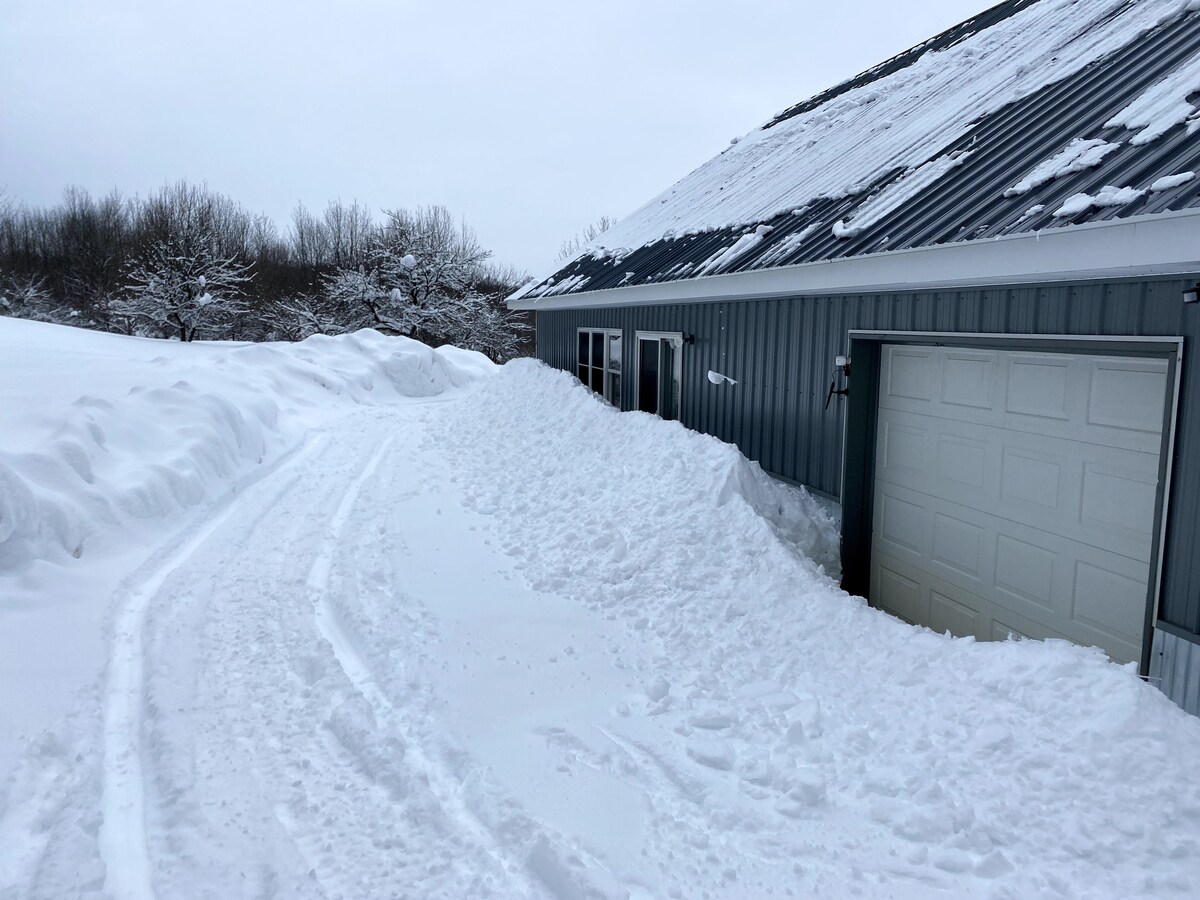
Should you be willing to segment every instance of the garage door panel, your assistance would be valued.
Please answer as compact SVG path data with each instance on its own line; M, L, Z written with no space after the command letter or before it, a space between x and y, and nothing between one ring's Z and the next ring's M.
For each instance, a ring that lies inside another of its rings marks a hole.
M899 572L897 565L885 563L875 567L872 582L878 587L876 605L897 616L911 623L922 623L928 620L929 610L927 599L927 590L915 579L906 577Z
M1140 467L1140 471L1132 468L1121 469L1100 464L1087 463L1083 467L1080 524L1089 529L1143 545L1139 557L1148 559L1150 527L1153 521L1157 490L1157 472L1146 472L1147 466Z
M900 556L911 554L916 561L929 558L929 513L919 495L898 496L899 491L888 489L878 499L875 509L874 531L881 545L889 545L888 552Z
M971 633L984 640L1012 633L1035 637L1062 637L1099 646L1121 661L1138 658L1144 621L1158 483L1158 450L1166 382L1166 361L1014 352L884 346L880 401L874 512L873 599L882 591L888 598L879 604L904 618L957 634Z
M915 356L913 348L904 348L909 367L919 358L929 379L941 379L941 388L927 390L912 373L898 375L896 388L881 391L879 409L896 410L965 423L994 426L1012 432L1039 434L1046 437L1157 454L1166 394L1166 361L1076 357L1059 354L1019 354L998 352L990 406L984 403L985 393L978 384L980 377L947 360L939 363L937 353L959 352L936 347ZM887 377L893 367L891 360L885 360L884 372Z
M938 434L909 423L921 420L912 413L889 410L880 412L880 427L889 437L885 452L892 463L881 465L876 474L882 481L965 506L987 509L999 517L1025 522L1052 533L1140 559L1149 559L1158 481L1157 455L1051 439L959 422L937 421Z
M1077 560L1073 572L1071 618L1073 622L1095 634L1128 642L1139 641L1143 630L1149 566L1096 553L1089 558Z
M1002 451L1000 500L1006 506L1013 506L1015 515L1023 518L1027 515L1046 515L1058 520L1065 506L1064 488L1071 484L1070 461L1064 457L1006 444Z
M1053 602L1056 566L1061 565L1060 555L1045 548L1007 534L998 534L997 543L994 587L1016 604L1025 605L1032 604L1040 609L1029 611L1035 616L1043 612L1053 616L1056 612Z
M987 479L989 465L988 454L989 447L984 441L947 434L943 434L938 438L937 467L937 477L955 482L969 489L986 489Z
M962 637L969 636L978 636L980 615L978 611L955 599L931 588L929 594L930 598L928 626L935 632L942 634L948 631L953 635Z
M1137 431L1156 439L1161 432L1165 399L1165 372L1136 362L1110 362L1093 364L1087 415L1088 424L1125 431Z
M929 452L930 433L928 428L914 422L898 421L894 419L885 419L880 422L881 440L879 463L881 471L886 472L890 480L922 479Z
M940 359L933 348L897 348L889 357L888 365L884 368L883 389L884 397L902 400L927 402L932 399L937 366Z
M986 550L984 546L987 536L984 529L961 518L944 513L934 513L933 520L931 559L934 563L951 568L963 576L978 582L988 576L983 569Z
M995 405L998 380L998 355L992 351L946 351L943 361L941 403L951 406L972 408L991 411Z
M1055 430L1070 418L1070 396L1068 390L1070 379L1070 364L1065 358L1040 356L1016 356L1009 360L1004 411L1010 415L1049 421L1034 423L1027 423L1026 427Z

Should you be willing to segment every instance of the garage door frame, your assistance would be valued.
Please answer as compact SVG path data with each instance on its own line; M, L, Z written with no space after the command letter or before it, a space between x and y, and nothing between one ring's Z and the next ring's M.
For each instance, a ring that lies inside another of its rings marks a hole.
M881 360L884 345L906 344L992 350L1023 350L1044 353L1086 354L1166 360L1168 366L1162 438L1159 461L1159 485L1155 502L1154 523L1140 667L1141 675L1148 675L1153 629L1158 621L1163 577L1162 548L1165 544L1180 390L1180 374L1185 339L1175 336L1052 335L849 330L847 352L851 360L850 393L847 399L843 423L842 510L842 551L843 587L849 592L871 599L870 573L877 427Z

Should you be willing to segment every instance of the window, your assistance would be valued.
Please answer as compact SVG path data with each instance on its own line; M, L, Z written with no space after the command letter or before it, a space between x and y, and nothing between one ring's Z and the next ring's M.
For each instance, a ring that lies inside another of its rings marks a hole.
M637 332L637 401L639 410L656 414L667 420L679 420L681 406L680 401L682 374L682 359L683 337L681 333Z
M577 374L581 381L616 407L621 408L621 383L623 358L622 345L622 331L614 329L578 329L578 342Z

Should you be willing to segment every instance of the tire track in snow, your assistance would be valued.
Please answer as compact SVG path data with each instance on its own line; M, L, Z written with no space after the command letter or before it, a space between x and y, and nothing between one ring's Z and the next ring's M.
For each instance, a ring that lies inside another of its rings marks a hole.
M309 572L307 586L312 600L318 633L329 643L336 661L352 685L367 701L378 715L396 719L399 713L376 681L369 667L342 627L328 599L334 556L351 513L366 483L376 472L383 458L394 442L394 437L388 437L379 447L344 495L330 522L324 543ZM425 776L426 785L434 799L449 815L506 873L521 880L519 891L525 896L536 895L532 884L522 875L523 864L510 858L504 851L494 835L471 810L464 799L458 782L446 769L428 756L415 740L407 740L404 757Z
M146 616L150 604L171 574L185 564L245 502L247 490L262 486L312 456L326 441L303 441L266 472L256 473L238 483L206 516L204 520L175 539L176 547L163 559L152 561L127 581L137 585L116 616L107 677L103 733L103 775L102 820L97 838L100 854L106 868L105 891L119 900L151 900L155 897L146 831L145 778L142 756L143 707L145 698L144 657ZM295 481L293 477L263 508L264 514L286 496Z

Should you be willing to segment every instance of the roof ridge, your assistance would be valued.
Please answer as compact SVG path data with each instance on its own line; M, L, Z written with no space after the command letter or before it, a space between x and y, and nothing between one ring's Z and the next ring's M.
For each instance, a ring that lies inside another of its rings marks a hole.
M789 119L814 109L837 97L875 81L914 63L927 53L946 49L986 29L1036 3L1041 0L1005 0L1000 3L846 80L778 113L761 128L767 130Z

